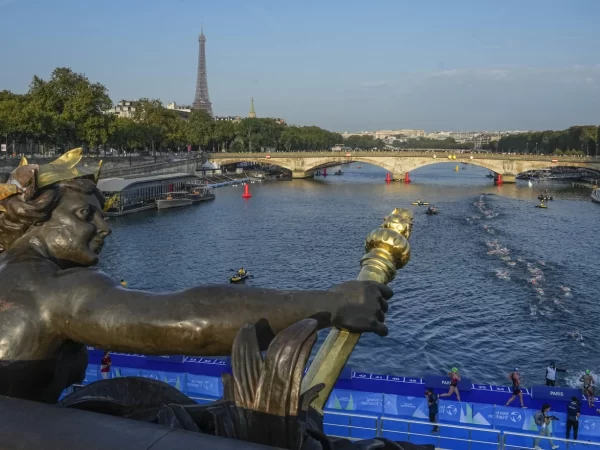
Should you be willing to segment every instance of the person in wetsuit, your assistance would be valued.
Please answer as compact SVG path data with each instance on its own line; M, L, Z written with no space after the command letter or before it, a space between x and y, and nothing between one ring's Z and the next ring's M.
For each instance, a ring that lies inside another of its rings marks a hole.
M523 395L520 386L520 376L518 368L514 368L513 372L511 372L508 376L512 383L512 395L507 402L505 406L509 406L512 401L518 396L520 401L521 407L526 408L524 405Z
M450 387L449 392L444 394L440 394L439 397L448 397L455 393L456 393L457 401L461 402L460 398L460 394L458 388L458 384L461 379L458 369L454 366L448 374L450 378Z
M588 400L588 405L593 409L594 403L594 388L595 382L593 376L588 368L582 376L579 381L583 383L582 389L584 394Z
M425 395L427 399L429 411L429 421L434 424L432 431L433 434L439 431L439 427L435 424L437 423L438 409L438 396L434 393L432 388L426 388Z

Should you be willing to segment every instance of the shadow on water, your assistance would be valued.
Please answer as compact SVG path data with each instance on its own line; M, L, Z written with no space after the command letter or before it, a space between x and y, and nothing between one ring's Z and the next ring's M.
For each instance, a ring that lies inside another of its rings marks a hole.
M595 322L598 311L597 299L600 288L597 265L600 242L595 236L600 209L589 201L589 191L548 183L494 186L484 169L472 166L454 173L454 163L430 165L411 173L412 183L384 183L386 171L374 166L353 164L341 166L344 175L250 185L252 199L241 199L242 187L219 187L216 201L169 211L150 211L109 221L114 232L106 244L101 267L115 278L126 278L130 287L155 291L170 291L201 284L226 282L233 268L246 267L256 276L248 285L286 289L323 289L357 276L365 236L395 207L411 207L415 213L415 230L411 239L412 259L391 284L395 291L387 317L389 337L364 336L352 357L351 365L360 370L409 375L446 372L450 366L460 367L464 375L481 382L506 383L506 371L518 365L529 383L542 381L547 362L552 359L572 372L587 368L600 370ZM538 194L548 188L556 198L546 210L535 209ZM410 205L417 198L431 202L441 210L438 216L427 216L424 208Z

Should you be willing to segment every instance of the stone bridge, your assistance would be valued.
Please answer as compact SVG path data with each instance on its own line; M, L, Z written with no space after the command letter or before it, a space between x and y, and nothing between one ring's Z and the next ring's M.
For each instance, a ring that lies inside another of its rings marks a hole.
M449 151L429 150L431 151L391 151L311 152L240 153L213 153L208 156L208 161L222 165L234 164L242 162L252 162L262 164L271 164L290 170L293 178L311 178L316 170L345 163L356 162L366 163L381 167L391 173L394 180L403 180L406 173L427 165L448 162L462 162L486 168L497 175L501 175L504 183L514 183L516 175L529 170L544 169L555 167L580 167L600 172L600 158L565 156L526 155L510 154L474 153L456 153Z

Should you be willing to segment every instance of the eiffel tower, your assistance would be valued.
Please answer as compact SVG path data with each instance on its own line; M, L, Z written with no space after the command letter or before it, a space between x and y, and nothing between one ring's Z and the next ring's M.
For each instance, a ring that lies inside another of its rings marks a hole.
M203 29L201 27L201 33L199 37L199 53L198 60L197 79L195 97L193 104L193 109L201 109L207 112L212 117L213 115L211 103L209 97L207 80L205 48L206 38L203 33Z

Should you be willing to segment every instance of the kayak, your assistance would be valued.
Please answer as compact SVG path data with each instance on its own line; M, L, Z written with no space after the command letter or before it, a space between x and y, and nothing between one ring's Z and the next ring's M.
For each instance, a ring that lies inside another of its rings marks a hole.
M244 276L235 275L229 278L230 283L238 283L243 281L248 278L249 278L249 274L247 272Z
M412 205L416 205L420 206L429 205L429 202L426 202L418 201L416 202L412 202Z
M536 205L536 209L537 208L547 209L547 206L543 204L539 204L541 205Z

